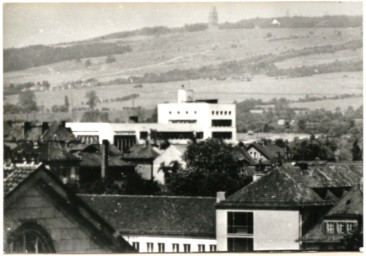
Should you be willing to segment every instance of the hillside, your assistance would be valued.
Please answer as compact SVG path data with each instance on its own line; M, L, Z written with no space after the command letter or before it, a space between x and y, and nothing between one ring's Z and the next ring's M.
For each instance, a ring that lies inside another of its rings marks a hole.
M77 81L94 79L100 86L94 88L103 99L127 96L135 92L141 96L133 101L103 103L100 107L120 109L124 106L138 105L142 104L152 106L159 102L175 100L175 90L183 83L192 85L200 97L217 97L225 102L229 102L255 96L259 97L272 98L284 95L291 98L301 97L307 94L330 95L348 93L362 93L362 28L355 23L349 23L349 27L334 27L337 23L322 22L322 28L319 20L299 29L294 24L281 27L266 27L267 21L253 28L225 29L223 23L220 30L214 31L199 30L202 28L162 30L158 33L146 32L106 35L103 39L97 38L86 41L55 45L51 47L81 49L81 45L103 45L103 50L108 45L130 48L126 51L114 54L109 51L100 53L91 51L95 56L90 58L76 55L74 59L64 60L52 64L4 73L5 93L11 84L15 85L23 83L48 81L52 87ZM58 99L56 95L74 95L74 106L81 106L86 91L92 88L71 89L73 90L36 92L37 100L50 107L54 104L62 104L63 96ZM17 96L6 96L5 102L16 103ZM162 93L158 97L152 95L159 89ZM134 84L143 84L143 88L134 88ZM115 59L109 63L106 56L111 56ZM50 103L49 98L54 98Z

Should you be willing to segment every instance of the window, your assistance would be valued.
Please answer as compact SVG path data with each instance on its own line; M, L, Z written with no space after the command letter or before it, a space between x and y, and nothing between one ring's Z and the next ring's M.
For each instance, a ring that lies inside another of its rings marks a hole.
M148 132L144 131L141 131L140 134L140 139L147 139L148 137Z
M153 245L155 244L151 243L148 242L147 245L147 252L153 252L154 250L153 246L154 247Z
M220 114L219 113L219 111L216 111L216 115Z
M186 114L188 114L188 111L186 111Z
M344 232L343 228L344 230L344 223L337 223L337 232L338 234L342 234Z
M179 244L178 243L174 243L173 242L172 247L173 252L179 252Z
M22 224L19 228L9 235L5 249L5 252L10 253L55 253L55 251L52 240L46 230L45 231L42 227L35 223L30 222Z
M253 239L251 238L228 238L228 251L233 252L238 252L253 251Z
M205 252L205 245L203 244L199 244L198 247L198 252Z
M197 132L196 134L196 138L199 139L203 139L203 134L204 136L203 132Z
M163 243L158 243L158 252L165 252L165 244Z
M169 110L169 114L172 114L171 110L170 112Z
M223 115L223 111L220 111L220 115Z
M232 137L232 132L212 132L212 138L223 139L231 139Z
M178 112L177 110L177 114L180 114L179 110Z
M216 250L216 245L210 245L210 252L215 252Z
M189 244L184 244L184 252L190 252L191 248L191 245Z
M229 111L229 115L231 115L231 111Z
M212 121L211 119L211 126L214 127L231 127L232 125L232 120L217 119L213 119Z
M212 115L216 114L215 113L215 111L212 111Z
M194 114L197 114L196 110L195 112L194 110Z
M253 213L251 212L228 212L228 233L233 234L253 234Z
M139 251L139 242L133 242L132 244L134 248L135 248L138 253Z
M355 228L356 227L356 223L350 222L348 223L346 223L346 229L347 233L351 233Z
M224 114L227 115L227 111L225 111Z
M334 223L328 222L327 221L326 226L327 233L332 234L334 234Z

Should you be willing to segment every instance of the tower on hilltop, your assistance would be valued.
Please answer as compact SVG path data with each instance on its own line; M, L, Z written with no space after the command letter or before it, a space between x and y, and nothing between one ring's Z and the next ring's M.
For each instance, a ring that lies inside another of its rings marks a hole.
M209 13L208 25L208 29L211 30L216 30L218 27L218 15L216 9L216 7L212 7L212 8Z

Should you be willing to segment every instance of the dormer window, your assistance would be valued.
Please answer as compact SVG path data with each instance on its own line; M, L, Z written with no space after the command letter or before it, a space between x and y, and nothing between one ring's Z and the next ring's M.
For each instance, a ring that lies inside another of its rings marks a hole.
M344 230L343 231L344 225L344 223L337 223L337 232L338 234L342 234Z

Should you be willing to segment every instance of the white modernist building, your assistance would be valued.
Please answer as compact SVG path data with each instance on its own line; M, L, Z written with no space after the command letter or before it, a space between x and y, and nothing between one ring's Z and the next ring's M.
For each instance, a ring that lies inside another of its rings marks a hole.
M170 103L158 104L158 123L66 123L66 127L71 128L75 136L81 138L83 142L90 143L100 143L105 139L112 143L122 150L126 150L134 144L141 143L148 139L152 139L153 133L161 138L166 138L173 144L185 143L194 135L197 139L220 138L228 142L236 142L236 108L235 104L218 104L218 100L193 100L193 91L182 89L178 91L178 103Z

